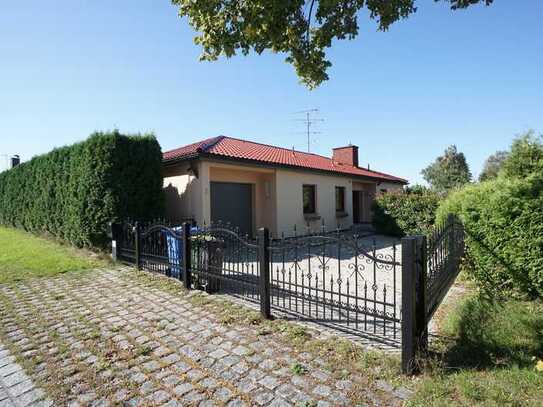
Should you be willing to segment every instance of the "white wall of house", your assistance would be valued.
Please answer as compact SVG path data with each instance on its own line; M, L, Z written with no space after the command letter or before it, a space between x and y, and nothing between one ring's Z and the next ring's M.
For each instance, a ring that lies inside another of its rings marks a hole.
M353 225L353 190L366 191L374 194L382 186L388 190L401 189L401 185L384 183L379 186L374 182L368 181L352 180L346 177L307 171L300 171L278 168L268 168L251 165L224 163L213 161L197 160L192 167L197 170L198 178L189 169L189 164L185 162L164 170L164 186L166 194L167 217L176 219L192 217L198 224L209 223L211 218L210 181L252 183L254 194L253 205L255 230L261 227L269 228L273 236L279 236L283 233L287 236L291 236L295 225L299 233L306 233L308 224L312 230L319 230L324 219L326 230L333 230L338 227L347 229ZM304 184L316 186L316 213L319 219L308 219L303 212L303 188ZM335 187L345 187L345 216L337 216L335 193Z
M201 178L197 177L188 170L190 164L186 163L182 163L172 168L167 168L164 172L163 185L165 193L166 205L166 214L169 219L178 220L178 219L191 218L199 222L203 219L203 199ZM196 163L195 168L200 174L200 163Z
M348 228L353 224L352 209L352 182L347 178L339 176L325 175L303 171L297 171L278 169L276 175L278 232L288 236L292 235L295 224L299 233L306 233L308 221L303 212L303 184L316 185L316 211L320 219L309 220L309 227L313 230L321 228L323 219L327 230L335 230L338 225L342 228ZM345 187L345 210L347 217L336 217L335 186Z

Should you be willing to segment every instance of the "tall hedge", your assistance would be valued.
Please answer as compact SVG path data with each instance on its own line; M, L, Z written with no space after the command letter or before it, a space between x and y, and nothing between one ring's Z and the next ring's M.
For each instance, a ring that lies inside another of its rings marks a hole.
M377 196L373 206L373 225L378 232L384 234L398 236L421 234L428 234L431 230L433 226L436 212L441 198L439 194L426 189L417 189L416 191L396 192L382 194Z
M104 247L107 243L108 222L128 218L152 218L162 216L164 208L161 168L162 160L161 148L154 136L127 136L115 131L110 133L95 133L83 142L56 149L47 154L39 156L8 171L0 173L0 223L39 233L47 233L81 247L86 246Z
M467 233L466 237L468 266L466 270L482 288L492 291L516 290L534 296L543 296L543 174L534 174L522 179L508 179L504 177L470 186L451 194L441 205L437 213L437 221L441 221L450 213L456 213L464 223Z

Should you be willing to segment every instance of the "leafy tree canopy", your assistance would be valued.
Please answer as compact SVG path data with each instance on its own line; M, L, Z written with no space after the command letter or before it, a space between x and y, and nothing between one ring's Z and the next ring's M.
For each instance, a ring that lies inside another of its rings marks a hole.
M328 78L327 70L332 64L326 57L325 50L331 46L333 40L353 39L359 34L358 12L363 9L368 11L370 19L376 21L379 30L385 31L396 21L406 18L416 11L415 0L297 0L281 1L259 0L242 1L236 0L171 0L179 9L179 15L188 18L189 23L199 34L194 41L204 49L200 59L212 61L223 55L229 57L234 56L239 51L246 56L251 50L259 54L266 50L287 53L286 61L294 66L298 75L303 83L310 88L315 88ZM435 0L449 3L452 10L461 9L479 3L490 5L494 0Z
M524 134L519 136L514 140L509 154L502 167L500 174L508 178L523 178L537 172L543 175L543 135L537 136L532 129Z
M471 181L471 174L464 154L458 151L456 146L452 145L447 148L442 156L438 157L435 162L431 164L421 172L425 180L430 184L432 188L438 192L444 193L450 190L461 186Z
M484 164L483 169L479 177L479 181L481 182L496 178L498 174L509 154L509 152L505 151L498 151L495 153L488 157Z

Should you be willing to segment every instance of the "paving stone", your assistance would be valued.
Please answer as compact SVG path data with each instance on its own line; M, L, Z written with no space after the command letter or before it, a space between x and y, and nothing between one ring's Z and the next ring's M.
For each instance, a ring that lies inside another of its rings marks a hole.
M287 400L289 400L293 399L296 395L298 391L296 388L289 384L282 384L276 389L275 394Z
M347 380L341 380L336 382L336 388L340 389L341 390L349 390L352 388L353 384L351 381Z
M217 359L221 359L228 355L228 351L227 353L224 349L219 348L209 354L210 357Z
M289 403L285 400L281 398L275 398L269 405L272 407L289 407L293 405Z
M170 365L175 363L179 361L180 360L180 356L174 353L168 356L161 358L161 362L166 365Z
M26 381L29 380L28 376L22 371L18 371L2 379L4 386L9 387L13 386L15 385Z
M151 381L146 381L140 386L140 390L142 394L147 394L155 390L156 388L155 384Z
M278 379L276 377L272 376L266 376L260 380L259 383L260 384L267 388L271 390L273 390L278 387L280 383Z
M231 351L235 354L239 356L243 356L248 354L251 352L246 347L242 346L237 346L239 347L236 347Z
M170 395L165 391L163 390L159 390L151 395L150 398L154 403L160 404L165 402L165 401L170 399Z
M173 386L172 387L176 385L180 382L181 382L181 378L179 376L173 375L169 375L171 376L164 377L162 380L162 382L169 386Z
M215 391L214 396L216 398L223 402L227 402L232 396L232 392L228 389L224 387L220 387Z
M205 399L205 397L203 394L196 391L192 391L183 396L183 400L188 401L186 402L193 403L198 402Z
M30 379L27 379L29 380L17 384L13 386L8 389L8 393L13 397L17 397L30 390L34 388L34 385Z
M176 395L181 396L190 391L195 387L192 384L188 383L182 383L175 387L174 390L173 390Z
M206 377L199 382L199 385L207 389L214 389L218 387L219 385L219 383L214 379L210 377Z
M227 407L240 407L245 406L245 404L242 399L237 398L233 400L232 399L229 403L228 401Z
M161 365L156 361L152 360L143 364L142 367L143 369L149 372L152 372L157 370L161 368Z
M255 402L259 405L267 405L270 401L274 399L274 394L268 391L262 391L258 393L257 393L253 398Z
M313 393L319 396L326 397L328 397L330 394L331 390L329 386L323 385L318 385L313 389Z

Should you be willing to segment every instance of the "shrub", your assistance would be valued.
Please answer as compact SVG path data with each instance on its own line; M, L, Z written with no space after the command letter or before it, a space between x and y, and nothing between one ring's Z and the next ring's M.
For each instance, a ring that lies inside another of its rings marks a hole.
M511 150L504 161L499 175L508 178L522 178L534 173L538 173L543 174L543 136L537 137L534 131L529 131L523 135L517 137L512 143Z
M503 177L476 185L471 185L453 193L440 205L437 214L437 221L441 221L450 213L457 214L464 223L466 230L468 273L483 289L492 291L512 289L535 296L543 294L543 179L541 175L534 174L524 179L507 179Z
M378 195L373 206L374 215L373 220L373 225L379 233L397 236L420 234L428 234L434 223L436 210L440 201L440 195L436 193L423 188L419 188L412 191L388 193Z
M161 167L162 159L160 146L153 136L124 136L115 131L111 133L95 133L84 142L56 149L47 154L35 157L28 162L0 174L0 223L39 233L47 233L78 246L105 246L107 241L108 222L128 218L146 218L162 216L163 210L162 183Z

